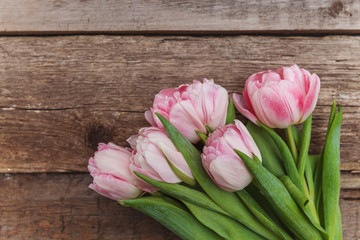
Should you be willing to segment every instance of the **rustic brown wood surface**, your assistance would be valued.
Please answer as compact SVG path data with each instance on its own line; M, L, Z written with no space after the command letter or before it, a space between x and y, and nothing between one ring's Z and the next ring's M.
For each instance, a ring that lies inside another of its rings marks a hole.
M0 161L0 172L51 172L86 171L86 162L96 144L101 141L114 141L122 145L130 135L135 134L140 127L147 125L142 113L151 106L154 95L162 88L173 87L205 77L212 78L231 92L240 92L247 77L255 72L288 64L296 63L320 76L322 86L317 107L314 114L313 153L320 153L331 104L334 99L344 107L344 122L342 132L342 170L351 171L360 171L360 148L357 147L360 140L357 130L360 125L360 37L339 36L321 37L263 37L259 36L217 37L191 37L93 36L67 36L65 37L48 37L4 38L0 39L0 86L2 93L0 97L0 120L1 132L0 147L2 154Z
M251 73L295 62L320 76L322 85L319 102L314 114L313 153L319 153L324 139L324 133L332 99L338 101L344 108L344 122L342 130L342 209L344 217L344 236L349 239L360 236L356 229L358 225L358 206L360 178L357 173L360 169L358 158L360 152L357 146L360 141L357 131L359 125L360 37L341 36L319 37L264 37L260 36L212 37L72 36L60 37L9 37L0 39L0 86L1 92L0 103L0 147L2 154L0 161L0 171L4 173L59 172L86 171L87 161L99 141L111 141L124 145L127 137L136 133L139 128L147 125L142 114L151 104L154 95L162 88L176 86L184 82L205 77L214 78L216 82L226 87L230 92L241 91L245 80ZM3 202L1 206L1 236L17 239L28 238L73 238L77 236L85 239L114 238L118 233L124 239L155 237L153 239L167 239L175 236L139 213L117 206L112 202L90 192L87 188L92 179L86 174L3 174L1 191ZM98 204L112 205L104 211ZM17 230L24 226L24 231Z
M169 32L179 34L179 32L192 32L205 31L215 33L227 31L231 32L288 31L305 31L314 30L332 33L334 30L344 32L360 33L360 2L348 0L322 0L314 1L310 0L292 1L279 0L273 1L263 1L249 0L233 1L229 0L217 1L206 0L202 1L155 1L129 0L120 2L115 0L99 1L94 0L78 1L65 0L61 1L53 0L48 1L42 0L18 1L9 0L0 2L0 30L3 34L16 33L20 34L29 33L94 32L147 32Z
M157 239L161 240L178 239L173 233L167 230L162 226L148 217L132 209L118 206L115 201L110 200L95 193L87 187L92 180L88 174L80 173L70 174L0 174L1 185L0 198L0 239L87 239Z
M122 239L126 240L135 239L151 239L163 240L178 239L175 235L148 217L132 209L119 206L113 201L99 195L87 188L91 178L87 173L50 174L42 173L40 174L1 174L0 209L0 239ZM343 185L340 202L343 218L344 239L356 239L360 237L359 226L359 214L360 210L359 199L359 194L354 198L354 190Z
M125 146L128 137L147 124L142 113L151 106L154 95L162 88L173 87L195 79L212 78L231 92L241 92L245 81L252 73L295 63L319 75L321 79L321 90L313 122L312 153L320 153L331 104L334 99L343 106L344 114L341 139L341 208L343 219L343 234L345 240L360 239L360 147L360 35L360 1L346 0L257 1L253 0L229 1L120 1L69 1L10 0L0 2L0 98L0 240L11 239L125 239L170 240L179 238L152 219L129 208L122 207L88 189L92 179L86 172L87 162L99 142L111 141Z

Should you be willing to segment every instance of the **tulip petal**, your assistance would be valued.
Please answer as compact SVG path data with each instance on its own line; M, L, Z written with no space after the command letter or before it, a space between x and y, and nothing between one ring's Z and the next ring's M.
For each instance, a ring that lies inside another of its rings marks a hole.
M269 127L284 128L288 127L290 125L295 123L293 117L293 113L289 103L284 97L280 96L278 91L274 89L276 87L272 86L273 87L264 87L257 91L253 96L252 102L256 101L256 104L258 104L258 108L254 107L256 114L262 122L264 121ZM287 90L281 90L285 92Z
M300 88L298 88L296 83L291 81L285 81L285 80L279 82L278 86L273 86L273 88L279 95L283 100L288 109L290 120L290 125L295 124L301 120L302 114L302 106L303 96L302 92Z
M148 192L150 193L158 191L159 190L155 187L144 181L135 175L134 172L138 172L151 178L152 179L160 181L162 181L163 180L159 177L152 174L151 172L147 171L140 167L136 166L135 162L130 165L130 168L133 174L132 177L133 182L137 188L138 188L146 192Z
M224 153L233 155L233 157L238 158L237 154L232 150L235 149L240 149L244 152L250 156L252 156L250 149L246 145L243 140L244 140L239 131L237 131L237 128L233 129L234 128L228 128L225 132L223 136L220 140L222 143L224 139L227 144L219 143L217 147L221 154L225 154ZM226 145L227 149L224 148Z
M132 149L136 149L137 141L137 140L139 136L138 134L136 135L134 135L130 137L126 140L128 142Z
M241 113L255 123L254 118L271 128L285 128L291 125L297 124L304 121L311 113L315 106L320 85L318 78L315 74L311 75L307 70L299 68L296 64L288 67L283 67L274 71L270 70L254 74L248 78L245 84L245 88L243 93L244 99L239 99L234 93L234 99L235 105ZM249 113L255 115L253 118Z
M262 161L261 153L260 153L259 149L256 144L253 138L245 126L241 121L237 120L235 120L235 125L240 132L240 135L248 150L246 151L241 151L247 154L247 151L251 151L250 154L247 155L252 157L253 153L254 154ZM234 149L239 149L238 146L236 147L232 148Z
M95 175L99 173L99 171L93 158L92 157L89 159L88 166L88 170L91 175L91 176Z
M170 115L169 121L188 139L193 143L199 142L200 138L196 133L195 130L199 130L201 132L205 134L207 133L206 129L199 118L198 119L197 113L192 105L190 101L186 100L179 103L175 104L171 110L169 115Z
M155 115L155 113L159 113L163 115L167 119L169 119L169 113L164 111L160 109L152 109L152 113L153 113L152 117L154 122L154 125L151 125L159 128L163 128L163 126L161 122L159 120Z
M240 190L247 186L251 182L252 178L251 174L249 172L245 166L242 162L240 158L236 161L233 156L228 157L228 156L223 155L211 162L210 167L210 171L216 183L223 189L227 191L235 191Z
M140 190L130 183L121 179L108 174L102 174L95 177L94 178L94 183L89 187L101 194L107 197L109 197L115 200L117 200L122 199L120 200L130 199L134 198L140 195L141 191L142 190Z
M113 199L111 195L109 194L110 193L101 188L97 185L93 183L89 185L89 188L93 190L99 194L106 197L110 198L114 200L118 200L117 199Z
M175 175L175 174L171 169L163 155L159 149L155 150L155 149L147 151L143 154L147 162L154 170L160 177L164 181L170 183L177 183L182 181Z
M215 129L221 126L225 125L226 116L226 112L228 104L228 94L225 88L215 84L212 80L209 80L205 78L202 84L200 82L199 84L201 87L201 91L200 98L193 102L198 102L202 107L201 109L197 109L198 113L203 113L203 122L208 125L211 129ZM199 115L199 116L201 120L201 115Z
M319 77L315 74L312 74L311 77L310 83L309 90L304 100L303 107L303 112L302 121L305 121L315 108L318 97L318 96L320 89L320 81Z
M204 123L208 124L210 121L210 116L213 111L214 111L215 101L216 88L213 83L206 79L204 79L204 83L199 85L201 85L201 98L199 102L201 103L202 107L201 112L205 115L203 116L204 122Z
M192 106L197 114L197 117L201 120L199 121L204 122L207 117L206 107L206 103L204 102L204 98L203 94L205 94L204 91L204 86L202 86L209 83L205 83L203 84L197 80L193 80L193 84L192 84L188 87L186 92L184 92L181 96L181 101L187 101L192 104Z
M213 98L211 101L213 101L213 105L211 110L210 112L208 107L208 119L205 123L212 129L216 129L221 126L225 125L227 113L229 102L228 92L223 88L222 87L217 89ZM206 100L206 102L210 102L210 98L209 100Z
M171 145L163 142L160 142L159 145L160 148L163 153L170 162L179 170L188 177L192 179L194 179L194 177L186 161L182 155L175 147L171 142Z
M295 83L297 84L299 89L301 90L302 96L305 96L308 90L309 86L309 80L310 74L307 70L303 69L300 69L296 64L290 67L294 73L295 74L294 79Z
M251 96L251 100L253 104L254 113L257 117L259 121L270 127L276 127L269 119L267 116L267 114L264 109L264 106L262 106L260 101L262 96L261 95L261 89L259 89Z
M145 115L145 120L146 118L147 122L153 126L155 126L155 122L153 117L153 113L152 108L151 110L147 110L144 115Z
M258 121L257 117L252 113L249 111L245 103L244 97L238 94L234 93L233 96L233 98L234 104L238 111L244 116L254 123L257 124L256 122Z
M99 151L95 153L94 160L98 169L103 173L111 174L115 176L126 180L131 181L131 174L129 168L130 158L131 154L130 153L112 149L108 149L100 151Z

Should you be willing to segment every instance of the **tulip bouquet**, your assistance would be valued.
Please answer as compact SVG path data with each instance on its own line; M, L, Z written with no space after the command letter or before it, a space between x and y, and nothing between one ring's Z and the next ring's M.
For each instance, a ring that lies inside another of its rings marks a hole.
M197 81L174 88L161 90L155 97L153 105L145 114L145 118L153 126L140 129L138 134L127 139L131 148L120 147L112 143L99 145L98 150L89 161L88 169L93 178L90 188L105 196L118 201L122 205L134 208L152 217L164 225L183 239L302 239L306 240L327 239L341 239L342 235L339 203L340 181L340 129L342 118L342 110L334 103L331 109L324 145L320 154L309 155L312 121L312 113L316 104L320 88L320 78L295 65L253 74L247 81L242 95L234 94L230 100L226 89L205 78L202 83ZM245 125L235 118L235 108L250 121ZM277 133L285 129L286 140ZM301 129L295 126L303 122Z

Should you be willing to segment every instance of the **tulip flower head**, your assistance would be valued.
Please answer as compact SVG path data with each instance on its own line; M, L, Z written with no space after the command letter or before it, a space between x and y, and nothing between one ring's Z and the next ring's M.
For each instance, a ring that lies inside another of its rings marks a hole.
M190 179L194 179L192 173L183 156L176 148L164 130L154 127L141 128L138 135L133 136L128 139L129 143L134 150L132 154L130 167L131 171L135 171L140 173L155 180L170 183L178 183L182 181L182 179L174 173L172 167L181 172L183 177ZM158 190L158 189L140 179L134 175L133 178L137 187L147 192L153 192Z
M160 121L156 116L155 113L159 113L172 123L187 139L193 143L200 141L200 137L196 134L196 130L204 134L208 134L206 127L207 126L214 130L219 127L225 125L228 102L228 94L225 88L218 85L214 84L212 80L204 79L202 83L194 79L193 84L182 85L177 88L164 89L155 96L153 107L145 113L145 117L152 126L163 128L163 126Z
M320 88L320 78L315 74L310 74L307 70L299 68L297 65L287 67L283 67L274 71L270 70L254 74L247 79L243 93L243 97L238 94L233 95L234 104L240 113L256 124L257 120L271 128L286 128L292 125L304 122L313 111L317 101Z
M253 139L247 129L239 120L235 120L235 124L230 124L219 128L209 136L206 142L206 145L203 150L202 159L203 165L209 175L218 186L226 191L230 191L231 192L240 190L246 187L252 180L252 176L240 158L234 150L234 148L244 153L250 157L252 157L253 153L261 160L260 152Z
M89 161L88 169L93 179L93 183L89 185L89 188L106 197L116 200L124 200L136 198L143 192L132 183L132 174L129 167L130 163L131 151L122 147L116 145L112 143L107 144L99 143L98 150Z

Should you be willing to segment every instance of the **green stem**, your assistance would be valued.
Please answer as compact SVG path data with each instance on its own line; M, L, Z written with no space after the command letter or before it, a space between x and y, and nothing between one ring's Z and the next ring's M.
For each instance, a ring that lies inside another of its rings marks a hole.
M289 147L291 151L293 157L295 161L296 162L297 162L298 156L298 155L295 142L291 127L290 125L287 129L286 127L285 133L286 131L286 136L288 141Z
M310 161L309 156L306 157L308 158L305 167L305 174L306 182L308 187L309 193L309 197L310 199L314 199L314 192L315 192L314 188L314 184L313 173Z
M318 224L320 224L320 220L318 214L314 203L313 200L310 200L308 204L308 206L310 210L310 212L314 219Z
M304 195L305 194L309 200L307 207L308 207L310 213L316 222L316 223L320 224L320 222L318 214L315 206L313 197L311 193L311 191L306 182L305 178L302 178L302 183Z
M308 154L311 136L312 114L306 120L304 123L303 128L301 142L299 159L298 160L298 169L301 180L302 179L304 178L305 164L306 166L307 161L309 161Z

